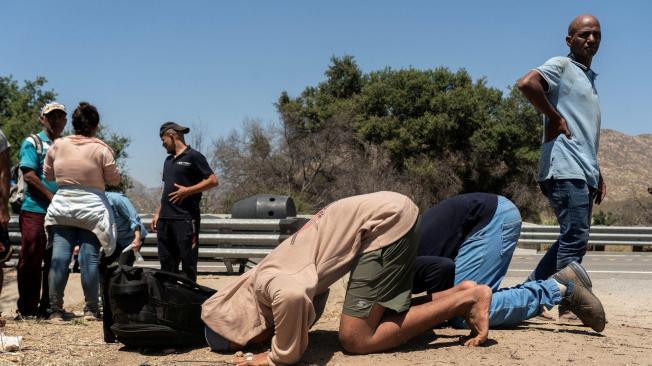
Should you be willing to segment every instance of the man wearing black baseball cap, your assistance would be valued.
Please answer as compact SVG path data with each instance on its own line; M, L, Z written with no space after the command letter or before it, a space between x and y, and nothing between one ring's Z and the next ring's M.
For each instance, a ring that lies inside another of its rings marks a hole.
M187 127L182 126L174 122L169 121L164 123L163 123L160 128L160 137L162 137L167 130L171 129L182 134L187 134L191 130Z
M169 155L164 162L163 175L164 186L160 205L152 219L151 228L157 235L158 253L162 271L179 272L179 262L182 266L182 273L195 282L197 274L198 238L200 219L200 203L202 192L218 186L217 178L203 155L186 144L184 136L191 130L174 122L166 122L161 125L159 134L163 145Z

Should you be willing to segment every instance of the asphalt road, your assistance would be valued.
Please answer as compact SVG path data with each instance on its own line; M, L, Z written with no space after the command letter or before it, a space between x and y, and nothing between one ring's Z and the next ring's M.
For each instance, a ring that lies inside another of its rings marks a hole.
M590 252L584 257L583 264L587 269L592 278L637 279L652 281L652 252L634 253L606 252ZM533 270L543 255L543 253L537 253L533 250L519 249L514 254L506 277L525 279L529 273ZM226 269L223 263L219 262L200 262L198 265L199 272L203 274L225 274ZM158 267L158 262L145 262L137 265L153 267ZM239 266L234 264L234 271L238 271ZM252 262L248 262L249 267L255 264Z
M584 258L582 262L592 278L614 278L633 279L652 280L652 252L634 253L606 252L589 252ZM513 255L513 257L506 277L518 277L525 278L537 264L543 255L543 253L534 255L534 251L520 250Z

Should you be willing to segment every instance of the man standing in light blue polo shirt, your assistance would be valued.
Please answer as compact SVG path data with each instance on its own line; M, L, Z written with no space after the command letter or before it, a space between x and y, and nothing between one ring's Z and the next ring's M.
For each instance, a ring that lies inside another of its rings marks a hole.
M56 182L46 180L43 174L43 162L49 148L55 139L59 138L66 124L66 116L65 107L61 104L54 102L45 105L41 111L40 120L43 130L35 135L28 136L23 142L20 149L20 160L19 164L25 182L27 186L19 217L19 225L21 233L21 246L17 268L17 280L19 296L17 302L17 320L29 319L37 316L47 318L47 310L49 306L48 291L48 275L51 256L51 249L46 252L46 245L47 241L44 226L45 214L52 198L57 189Z
M593 201L599 205L606 194L606 189L597 158L601 120L598 94L595 85L596 74L591 68L592 59L598 51L601 39L600 23L593 15L585 14L575 18L569 26L566 42L570 49L569 55L564 57L553 57L518 81L518 87L534 106L545 115L543 147L540 159L538 180L543 193L550 201L560 226L560 236L527 279L540 280L546 279L573 261L581 262L587 248ZM564 306L560 306L560 318L573 317Z

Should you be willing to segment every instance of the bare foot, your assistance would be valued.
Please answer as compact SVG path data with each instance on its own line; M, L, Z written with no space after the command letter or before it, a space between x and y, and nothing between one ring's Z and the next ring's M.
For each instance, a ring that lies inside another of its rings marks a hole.
M552 321L557 320L555 316L552 311L551 311L544 309L543 312L537 317L541 317L540 318L548 321Z
M239 366L268 366L269 364L267 358L267 352L259 353L254 355L250 353L243 354L242 352L237 352L234 356L232 362Z
M478 285L474 290L475 302L472 306L465 320L471 331L470 335L464 339L464 345L473 347L482 345L488 338L489 326L489 309L491 302L492 293L491 288L485 285Z
M465 280L457 285L449 289L443 291L437 292L430 294L430 301L438 301L450 295L450 294L471 289L475 288L478 285L473 281L469 280Z
M563 324L578 325L583 325L583 323L575 314L570 311L568 311L561 313L560 311L559 315L558 322Z

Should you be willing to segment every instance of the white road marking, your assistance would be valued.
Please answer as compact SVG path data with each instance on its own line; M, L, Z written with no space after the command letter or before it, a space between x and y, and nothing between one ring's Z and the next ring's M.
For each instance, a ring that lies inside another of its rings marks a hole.
M586 272L591 273L602 273L621 274L652 274L652 271L618 271L598 270L589 270ZM508 272L532 272L532 269L509 269Z
M589 257L594 258L598 258L619 257L631 257L629 258L636 257L634 258L643 257L648 257L646 258L652 257L652 253L650 254L642 254L644 255L638 254L587 254L583 257L585 258ZM544 252L540 253L534 253L530 254L522 253L514 254L514 257L519 257L526 258L534 256L542 256L546 253ZM648 261L650 259L643 259L644 261Z
M643 255L637 254L586 254L585 257L640 257Z

